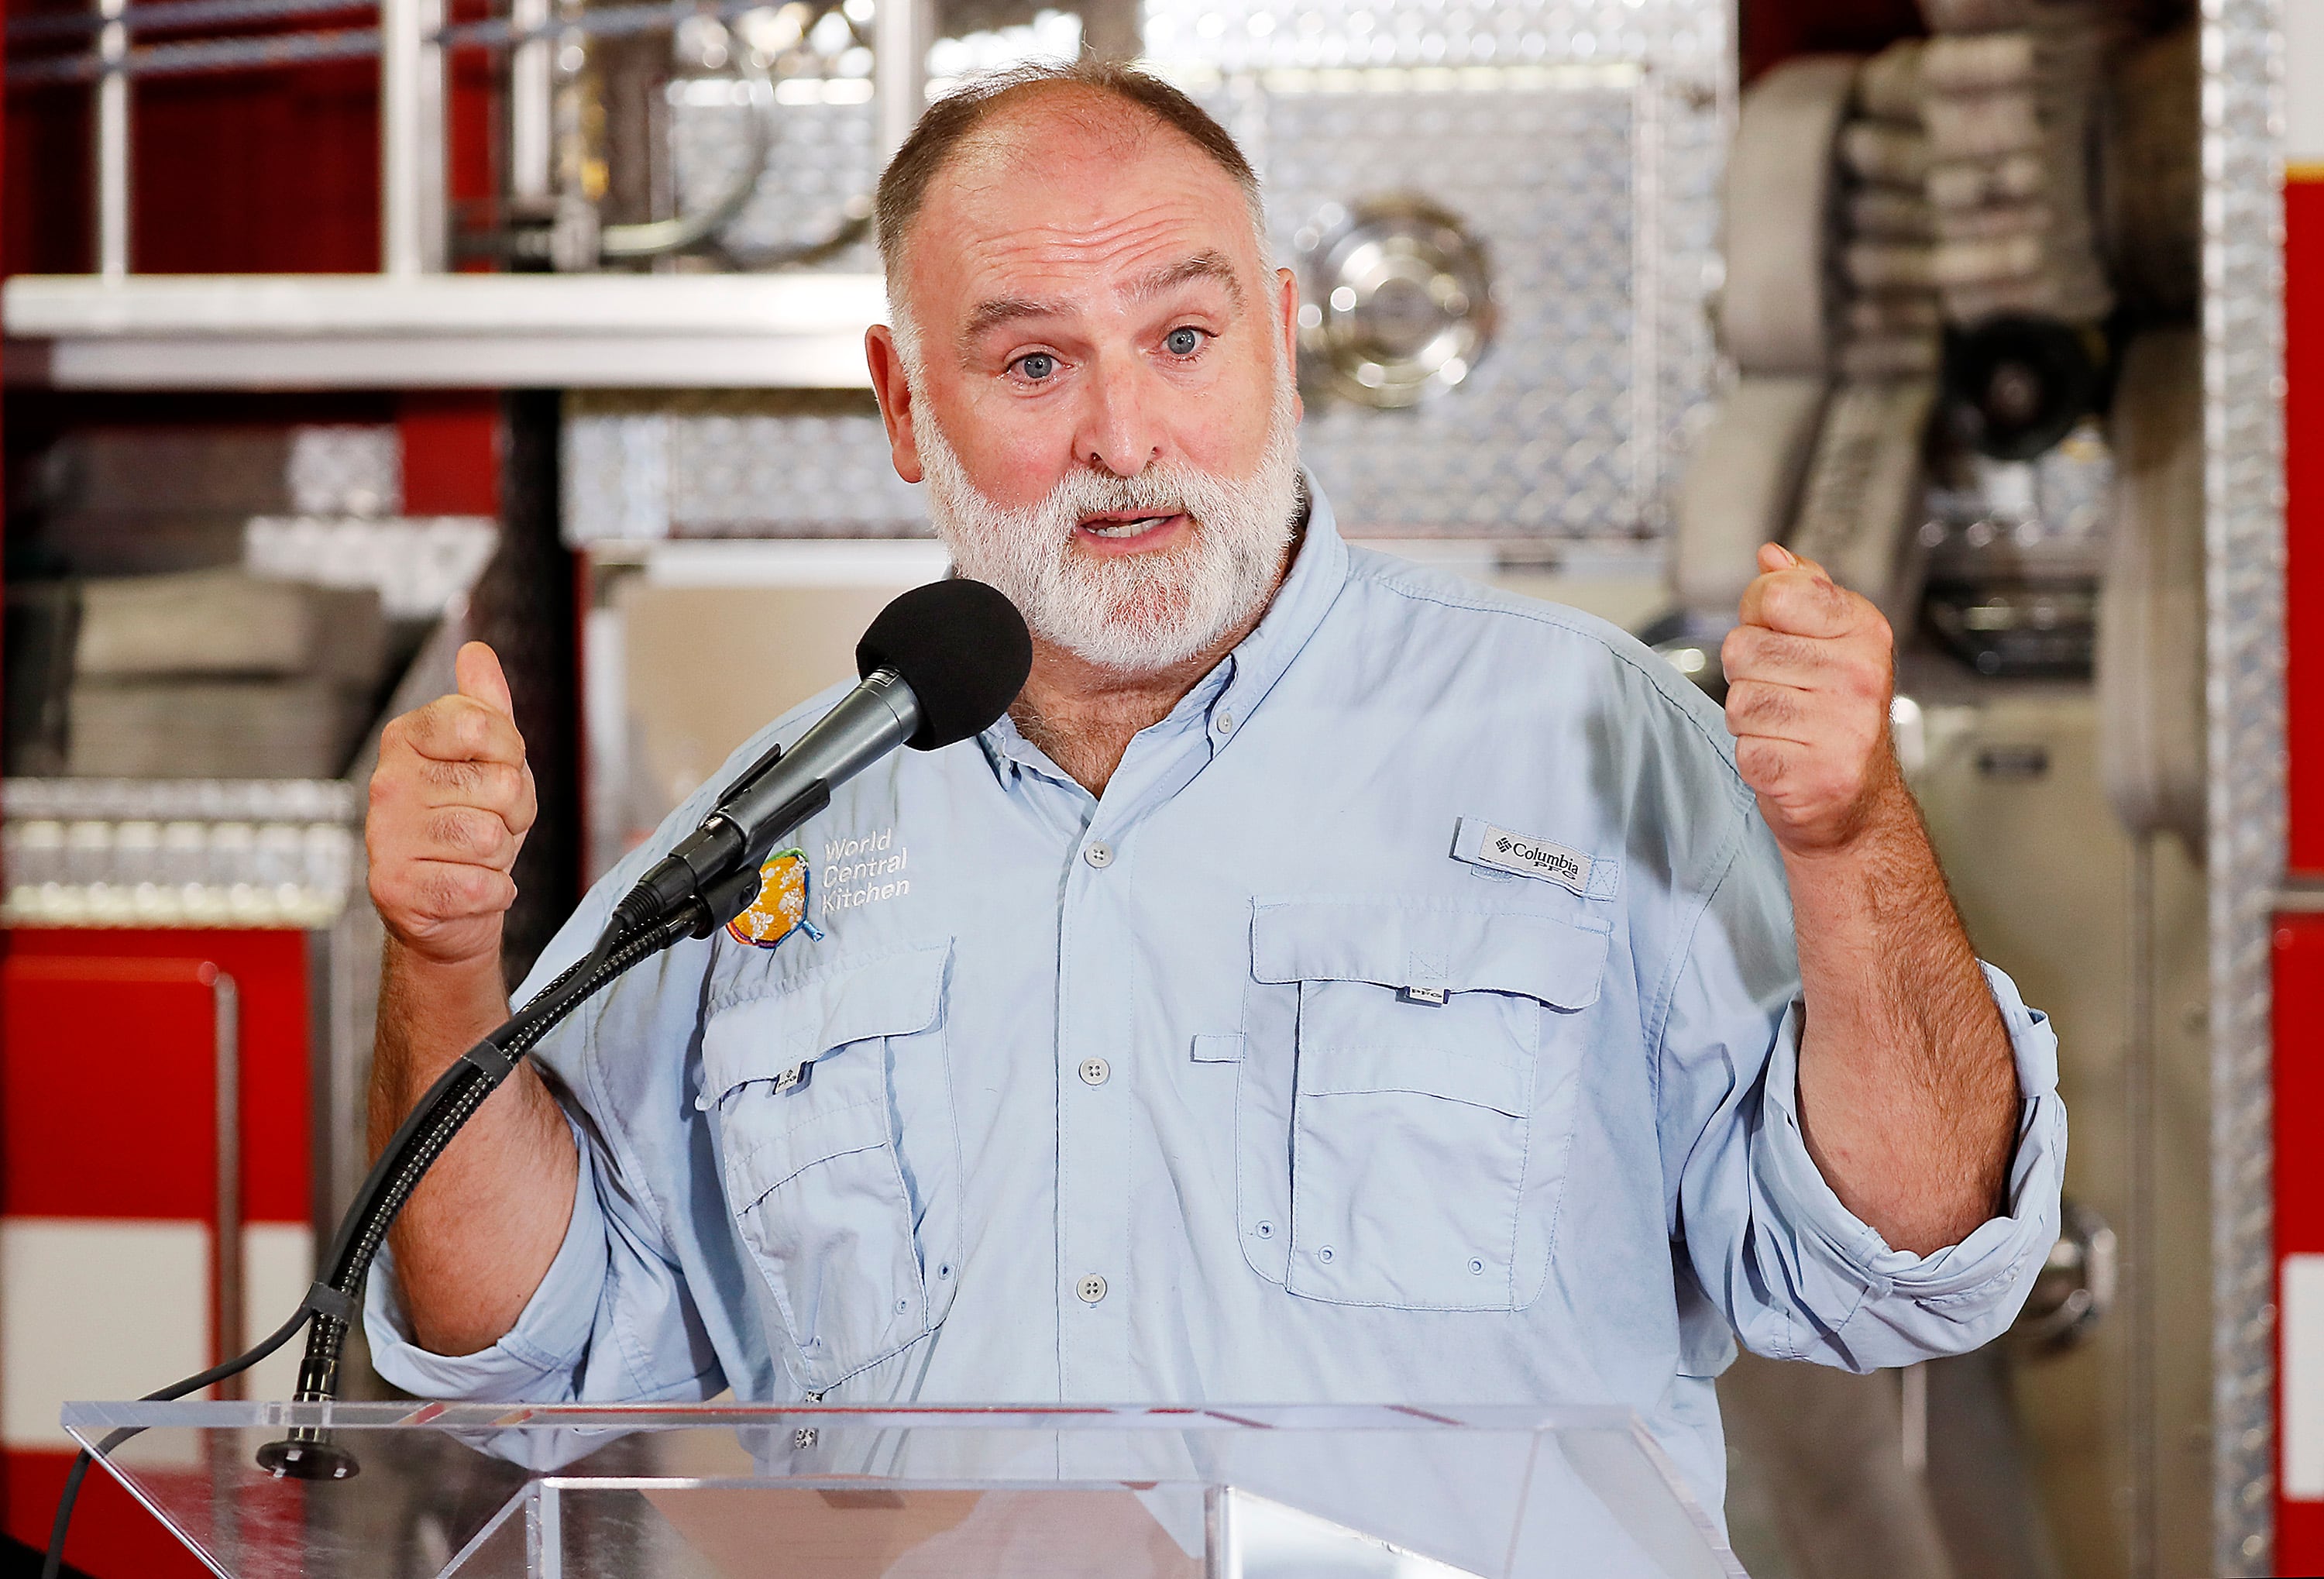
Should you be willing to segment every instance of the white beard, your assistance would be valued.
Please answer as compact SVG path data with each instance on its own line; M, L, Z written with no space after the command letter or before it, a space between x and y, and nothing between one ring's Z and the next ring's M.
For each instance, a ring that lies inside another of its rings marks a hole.
M1295 530L1298 491L1297 414L1289 371L1281 367L1263 456L1250 477L1235 482L1180 463L1157 462L1129 479L1082 466L1068 473L1045 500L1027 507L1000 506L976 488L923 404L916 437L928 485L931 518L959 574L991 584L1012 601L1037 636L1101 668L1126 674L1158 672L1203 652L1249 619L1272 594ZM1077 549L1074 537L1084 518L1111 512L1187 515L1192 530L1185 542L1167 551L1104 559Z

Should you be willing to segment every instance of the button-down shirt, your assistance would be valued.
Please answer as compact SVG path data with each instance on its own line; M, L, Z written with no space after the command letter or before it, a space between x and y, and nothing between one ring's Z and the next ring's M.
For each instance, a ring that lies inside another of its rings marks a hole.
M1292 569L1259 624L1162 720L1136 735L1102 795L1091 796L1004 718L971 742L887 758L843 788L768 866L768 893L738 929L681 946L635 970L546 1040L537 1060L571 1119L582 1160L567 1239L512 1332L478 1354L439 1357L408 1342L389 1264L371 1282L368 1327L381 1373L420 1395L531 1400L742 1399L1615 1403L1637 1411L1707 1505L1720 1505L1725 1464L1712 1382L1741 1340L1758 1353L1869 1369L1973 1347L2013 1319L2056 1232L2066 1133L2050 1027L1989 967L2023 1094L2004 1215L1925 1258L1893 1249L1840 1204L1803 1146L1795 1090L1800 988L1784 874L1716 707L1665 662L1606 623L1345 544L1318 495ZM644 865L698 821L727 774L818 717L830 695L771 725L595 889L535 969L528 992L580 956Z

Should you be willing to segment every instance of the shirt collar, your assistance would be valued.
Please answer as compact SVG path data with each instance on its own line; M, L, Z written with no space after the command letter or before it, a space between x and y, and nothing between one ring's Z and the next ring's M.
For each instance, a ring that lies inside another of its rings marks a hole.
M1185 696L1164 722L1167 726L1206 715L1213 750L1250 716L1316 632L1346 582L1350 555L1328 499L1308 474L1301 472L1305 522L1290 568L1257 626ZM978 737L992 770L1005 781L1010 762L1050 776L1056 771L1045 754L1024 737L1006 713Z
M1316 633L1346 583L1351 558L1327 497L1305 471L1301 478L1307 506L1305 530L1289 571L1258 625L1231 653L1222 667L1230 676L1212 706L1213 719L1231 713L1230 730L1248 719Z

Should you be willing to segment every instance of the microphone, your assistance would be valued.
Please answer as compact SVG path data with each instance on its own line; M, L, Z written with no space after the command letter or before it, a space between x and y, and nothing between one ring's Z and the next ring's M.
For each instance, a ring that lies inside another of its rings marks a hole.
M855 650L862 682L804 734L788 751L771 749L729 786L700 826L645 874L614 910L600 949L699 896L714 912L709 928L724 925L755 899L759 868L779 838L829 804L832 790L901 745L929 751L969 738L994 722L1020 691L1031 667L1030 636L1019 614L1002 594L982 582L955 577L911 589L891 601L873 621Z
M620 902L592 954L563 972L441 1074L382 1150L335 1234L324 1273L290 1321L254 1349L152 1398L175 1398L247 1368L309 1326L295 1400L327 1403L337 1396L342 1350L373 1259L413 1189L473 1113L559 1022L627 971L687 937L708 937L756 898L760 866L777 839L829 803L832 789L902 744L930 750L970 737L996 720L1021 688L1031 667L1031 640L1021 617L999 591L975 580L955 579L916 588L889 604L856 649L862 683L785 752L769 751L721 795L713 811ZM321 1482L355 1474L358 1462L327 1425L301 1425L258 1450L258 1464L271 1474ZM51 1550L57 1551L88 1455L85 1451L65 1489Z

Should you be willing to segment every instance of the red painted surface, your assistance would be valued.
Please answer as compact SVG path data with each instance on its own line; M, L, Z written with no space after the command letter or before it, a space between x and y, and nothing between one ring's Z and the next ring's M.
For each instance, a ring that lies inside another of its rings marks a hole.
M32 968L52 971L106 961L206 959L234 977L239 999L243 1101L244 1214L249 1221L304 1223L311 1220L309 1187L309 1006L305 938L299 932L256 930L166 931L60 928L16 930L5 935L8 959L0 967L0 1076L7 1089L48 1090L60 1084L74 1105L33 1110L24 1142L36 1152L68 1160L80 1146L102 1146L117 1157L119 1140L56 1118L78 1112L101 1080L107 1102L149 1103L133 1090L149 1069L136 1017L105 993L51 994L44 1000L56 1012L19 1015L14 973ZM138 1205L133 1192L117 1210L85 1205L54 1214L149 1216L207 1215L207 1207L181 1213ZM0 1176L14 1181L21 1167L12 1144ZM207 1147L207 1119L177 1128L198 1128ZM5 1210L28 1214L43 1209L10 1205Z
M110 1476L94 1468L85 1480L66 1550L67 1560L94 1579L208 1579L209 1573L174 1537ZM14 1453L8 1454L5 1478L5 1509L7 1532L38 1550L46 1547L56 1503L72 1458L67 1453Z
M376 66L351 61L247 74L146 79L133 90L132 267L140 272L361 272L378 267ZM88 88L55 87L9 95L5 251L6 272L78 272L92 266Z
M0 965L0 1214L57 1217L215 1219L214 999L208 979L220 971L235 980L241 1057L244 1212L250 1221L308 1221L308 1014L305 938L297 932L54 929L7 932ZM173 1579L202 1571L167 1532L108 1479L92 1474L75 1523L72 1560L98 1579ZM0 1501L9 1535L42 1547L69 1454L13 1451L0 1457Z
M374 271L379 260L376 62L355 60L300 67L141 80L133 90L133 268L139 272ZM89 88L51 85L8 94L4 172L0 172L0 272L79 272L91 267ZM457 210L476 216L495 188L492 109L494 66L481 51L456 56L448 73L448 189ZM236 32L258 33L368 25L357 8L347 14ZM464 0L451 8L456 22L485 15L486 0ZM23 4L7 6L11 15L73 6Z
M225 76L151 79L134 88L132 267L140 272L364 272L378 267L376 67L356 61L242 78Z
M1770 67L1795 55L1826 52L1872 54L1896 39L1924 34L1926 28L1914 0L1745 0L1739 6L1738 42L1742 80L1748 84Z
M2324 180L2293 179L2285 182L2285 397L2287 744L2289 748L2290 865L2294 873L2324 874Z
M4 149L0 149L0 273L83 272L90 265L92 208L88 172L88 90L46 88L13 90L6 95Z
M400 398L397 420L403 448L404 509L411 514L478 514L496 517L499 512L500 402L493 392L408 392Z
M2279 1260L2287 1254L2324 1251L2324 1146L2317 1145L2316 1117L2324 1113L2324 915L2280 916L2273 936L2274 1060L2275 1253ZM2277 1496L2277 1572L2289 1574L2324 1573L2324 1501L2288 1501Z
M498 206L500 120L495 111L504 56L478 50L454 51L447 63L447 194L451 202L451 235L486 228ZM446 8L448 22L481 21L505 8L489 0L450 0ZM461 259L456 241L453 266L485 270L494 266L488 258Z
M216 966L199 958L109 958L30 954L0 961L0 1039L10 1055L0 1066L0 1214L49 1217L216 1219ZM164 1570L172 1537L132 1501L119 1494L92 1497L75 1524L88 1527L75 1556L100 1576ZM69 1454L11 1451L4 1463L9 1534L41 1546Z
M2284 243L2286 711L2288 760L2289 866L2295 874L2324 875L2324 180L2292 175L2284 182ZM2315 1143L2314 1125L2324 1112L2324 916L2286 916L2278 920L2274 952L2275 1255L2324 1251L2324 1150ZM2286 1501L2276 1499L2276 1556L2280 1573L2324 1572L2324 1502Z
M217 1197L214 966L198 957L123 959L31 955L0 962L0 1040L10 1055L0 1067L0 1214L60 1218L211 1219Z

